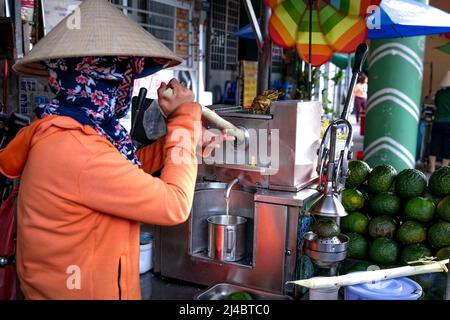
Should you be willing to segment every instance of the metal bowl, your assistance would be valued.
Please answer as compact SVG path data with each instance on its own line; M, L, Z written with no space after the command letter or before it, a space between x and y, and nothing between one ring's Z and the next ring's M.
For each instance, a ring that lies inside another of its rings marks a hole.
M306 249L305 252L307 256L311 258L312 261L316 264L321 267L330 267L334 265L336 263L345 259L347 254L346 251L333 253L315 251L313 250Z
M306 233L305 233L304 237L305 243L306 248L313 251L317 251L321 252L330 253L345 252L347 248L349 240L349 237L343 234L338 235L340 236L329 238L322 238L313 232L311 231Z

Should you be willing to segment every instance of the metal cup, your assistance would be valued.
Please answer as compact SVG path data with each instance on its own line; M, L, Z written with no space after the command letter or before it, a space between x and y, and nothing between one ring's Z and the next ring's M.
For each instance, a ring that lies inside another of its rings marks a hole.
M247 220L246 218L240 216L228 215L218 215L216 216L212 216L207 219L208 225L208 257L215 260L222 261L237 261L242 260L245 256L245 232Z

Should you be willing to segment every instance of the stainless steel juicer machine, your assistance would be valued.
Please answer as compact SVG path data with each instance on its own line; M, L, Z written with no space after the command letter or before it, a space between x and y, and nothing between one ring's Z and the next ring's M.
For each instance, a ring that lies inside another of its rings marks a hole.
M258 114L240 107L218 105L210 107L228 124L228 129L237 130L240 138L233 142L225 142L221 148L199 163L198 177L191 215L186 223L172 227L156 227L154 235L154 271L165 277L177 279L207 286L212 286L221 283L229 283L273 293L294 295L294 287L285 283L299 278L298 265L301 255L306 254L320 267L334 270L337 262L345 259L348 239L344 236L324 240L311 232L305 233L304 217L318 215L338 218L346 214L339 200L339 194L345 182L353 129L347 119L349 106L357 77L361 71L361 66L367 52L367 46L358 49L350 92L341 118L330 124L321 143L320 136L322 106L319 101L279 101L272 103L269 114ZM337 141L338 132L347 136L344 148L339 149ZM230 214L234 219L226 218L227 206Z
M198 177L191 215L186 223L173 227L162 227L154 234L155 244L155 271L165 277L178 279L209 286L221 283L230 283L274 293L285 294L287 289L284 282L294 279L297 259L298 220L305 213L307 204L319 195L313 185L318 177L316 172L317 150L320 142L321 106L319 102L281 101L272 104L270 114L254 114L245 109L220 106L213 106L217 114L244 132L247 142L227 142L209 158L205 159L199 164ZM242 231L246 236L233 236L231 224L216 234L214 246L227 245L219 254L211 254L209 218L216 216L223 216L226 211L225 195L229 190L229 215L245 218L246 222ZM236 260L241 254L243 248L245 253L242 259Z

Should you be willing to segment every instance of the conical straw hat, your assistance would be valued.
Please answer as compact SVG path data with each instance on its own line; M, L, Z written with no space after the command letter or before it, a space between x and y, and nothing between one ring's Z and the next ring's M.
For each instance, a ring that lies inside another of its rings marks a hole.
M443 88L450 87L450 69L442 80L440 87L441 86Z
M41 62L49 59L94 56L133 56L153 58L161 58L170 60L166 67L174 66L181 63L182 59L172 52L160 41L136 23L128 18L119 10L106 0L84 0L81 4L78 12L65 18L34 46L32 50L20 61L12 67L17 72L23 74L41 76L49 75Z

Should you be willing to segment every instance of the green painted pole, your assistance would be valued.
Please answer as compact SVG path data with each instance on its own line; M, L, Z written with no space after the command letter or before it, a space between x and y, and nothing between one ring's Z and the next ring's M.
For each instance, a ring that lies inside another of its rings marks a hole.
M382 164L390 164L400 171L407 168L414 168L415 166L422 86L425 39L424 35L405 38L373 40L370 45L369 68L369 80L368 103L366 114L366 123L364 147L364 159L371 167ZM420 2L427 3L427 0L420 0Z

